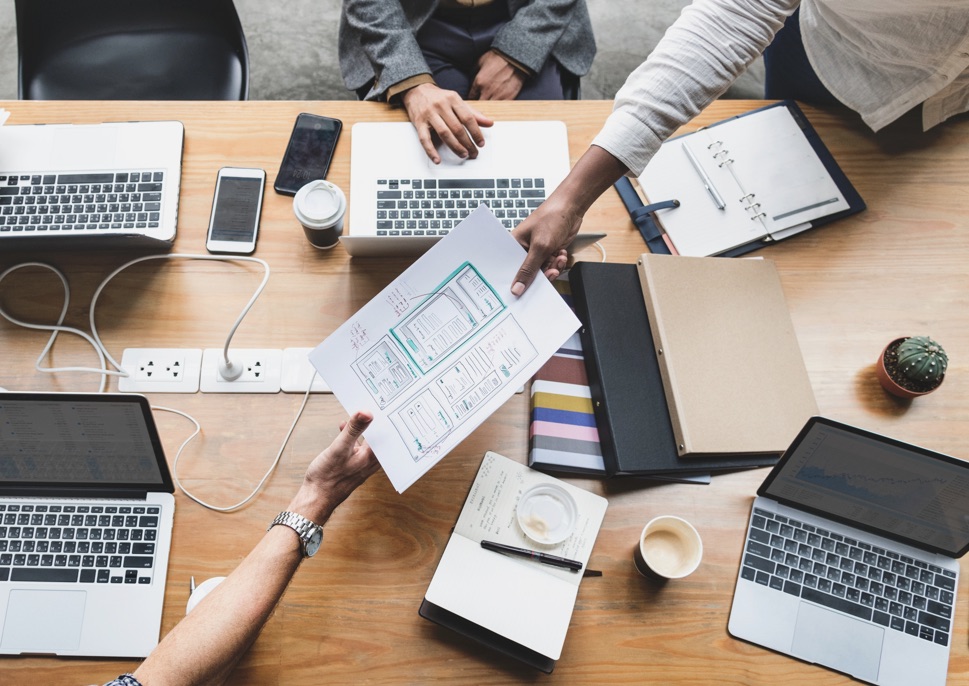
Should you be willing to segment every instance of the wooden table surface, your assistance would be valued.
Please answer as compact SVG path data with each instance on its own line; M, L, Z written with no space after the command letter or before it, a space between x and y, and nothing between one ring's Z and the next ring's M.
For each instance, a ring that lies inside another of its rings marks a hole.
M303 565L267 626L230 681L235 684L350 683L601 683L836 684L847 678L729 637L726 627L750 503L766 470L715 476L711 485L644 485L625 481L573 480L609 498L609 508L589 564L604 576L583 580L561 660L548 678L419 618L417 611L482 455L490 449L525 463L527 454L528 395L514 397L403 496L379 473L339 508L327 526L322 553ZM868 211L754 253L776 261L818 404L825 415L963 458L969 451L969 120L953 121L928 134L876 135L842 112L803 108L868 205ZM179 118L186 130L176 252L202 253L217 169L225 165L265 168L271 186L296 115L305 111L342 118L344 129L329 178L349 192L350 127L358 120L403 120L402 112L371 103L336 102L163 103L0 102L13 113L9 124ZM291 199L266 191L257 255L273 267L268 287L241 326L232 345L263 348L314 347L407 266L403 259L350 259L342 248L320 252L308 245L292 212ZM101 296L95 323L108 350L118 358L127 347L221 347L232 323L262 277L252 264L175 260L136 265L116 277ZM227 573L241 560L294 491L310 458L331 440L344 413L332 395L313 395L273 478L251 505L229 515L208 511L178 493L162 631L167 633L183 615L192 574L198 580ZM214 504L231 504L249 492L271 462L302 400L302 394L270 395L153 395L153 403L187 411L201 421L203 434L186 449L178 466L183 485ZM938 339L951 354L948 378L937 392L912 402L897 401L880 390L872 366L884 344L897 336L926 334ZM694 575L661 587L640 577L632 567L632 550L644 522L658 514L677 514L694 523L704 539L705 559ZM0 322L0 385L10 390L97 391L95 374L41 374L32 368L48 336ZM88 306L98 282L133 255L119 252L4 252L0 253L0 271L20 261L41 260L63 269L71 285L67 324L88 330ZM607 101L553 103L481 103L481 110L497 119L562 118L568 125L572 162L582 155L612 107ZM0 683L101 683L135 667L135 662L33 658L2 658ZM16 272L0 283L0 302L13 316L51 324L63 300L61 284L48 272L33 268ZM609 232L603 243L610 261L632 263L645 248L615 193L609 190L589 212L582 230ZM949 683L969 684L969 562L963 561L949 667ZM61 336L48 363L96 365L96 356L80 338ZM161 411L155 413L170 462L192 428L187 420ZM684 130L754 108L760 102L721 100ZM600 260L599 252L589 247L578 259Z

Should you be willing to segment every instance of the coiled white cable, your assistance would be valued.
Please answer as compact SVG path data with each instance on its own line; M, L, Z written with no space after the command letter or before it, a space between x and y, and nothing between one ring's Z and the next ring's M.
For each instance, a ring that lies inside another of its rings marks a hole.
M39 262L25 262L10 267L0 275L0 284L9 275L21 269L29 267L39 267L53 272L61 281L64 291L64 302L56 323L52 325L27 322L8 314L0 305L0 315L11 323L25 328L52 332L50 337L35 363L35 370L44 373L75 372L96 373L101 374L101 383L98 392L104 392L108 375L126 376L125 372L108 370L105 359L106 352L99 342L85 332L73 327L63 326L70 300L70 290L68 282L63 273L53 266ZM101 368L75 367L42 367L41 363L51 349L57 337L61 332L74 334L84 339L95 349L101 364ZM119 370L120 366L112 361Z
M131 260L113 271L100 283L92 297L89 313L91 335L73 327L63 326L70 301L70 290L68 282L63 273L54 266L40 262L25 262L12 266L0 274L0 283L10 274L27 267L39 267L53 272L60 280L64 289L64 302L56 324L38 324L24 321L9 314L0 306L0 315L14 324L29 329L51 331L51 336L35 364L35 369L45 373L68 372L84 372L101 374L100 392L104 392L108 376L129 376L128 372L110 355L97 332L95 320L96 304L103 290L116 275L133 265L150 260L183 258L196 260L256 262L265 268L262 281L231 327L223 349L224 360L229 364L229 346L236 331L268 283L270 268L267 262L261 259L247 256L224 256L178 253L170 254L145 256ZM248 496L237 503L227 506L218 506L208 503L186 489L178 477L178 463L184 449L201 431L201 425L195 418L183 411L163 406L152 406L152 409L174 413L191 421L195 427L195 431L182 442L173 460L172 470L174 483L190 499L206 508L220 512L231 512L249 503L261 490L279 464L283 453L308 402L311 387L316 375L315 370L300 407L273 461L259 482ZM41 362L49 352L57 336L61 332L79 335L94 348L101 364L101 368L73 367L41 367ZM119 371L107 369L108 361Z

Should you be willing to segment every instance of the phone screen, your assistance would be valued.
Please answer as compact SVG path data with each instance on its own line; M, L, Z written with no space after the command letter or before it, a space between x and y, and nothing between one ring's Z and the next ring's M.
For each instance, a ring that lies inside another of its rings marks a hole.
M340 120L303 113L298 117L279 171L274 184L275 190L280 193L294 195L302 186L311 181L325 178L342 128Z
M215 204L211 231L209 239L215 241L238 242L252 242L257 224L260 206L262 181L258 178L222 176L219 183L219 189Z

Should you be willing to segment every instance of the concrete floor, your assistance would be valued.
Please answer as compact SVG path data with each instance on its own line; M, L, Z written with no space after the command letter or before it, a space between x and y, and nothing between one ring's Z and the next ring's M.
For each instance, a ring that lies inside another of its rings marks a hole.
M355 97L344 88L337 65L336 42L340 0L235 0L246 35L250 54L251 83L250 98L254 100L316 100L351 99ZM628 73L645 58L688 0L587 0L597 38L598 52L590 74L582 80L582 97L586 99L612 99ZM14 0L0 0L0 101L17 98L17 56ZM763 70L760 60L728 91L728 97L762 98Z

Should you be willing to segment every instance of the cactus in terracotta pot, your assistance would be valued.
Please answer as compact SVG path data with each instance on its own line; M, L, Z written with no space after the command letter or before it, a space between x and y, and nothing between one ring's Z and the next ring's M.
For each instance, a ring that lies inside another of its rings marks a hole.
M941 345L928 336L915 336L895 339L884 350L876 368L879 380L887 391L900 397L911 398L933 391L940 385L944 379L948 363L948 357Z

